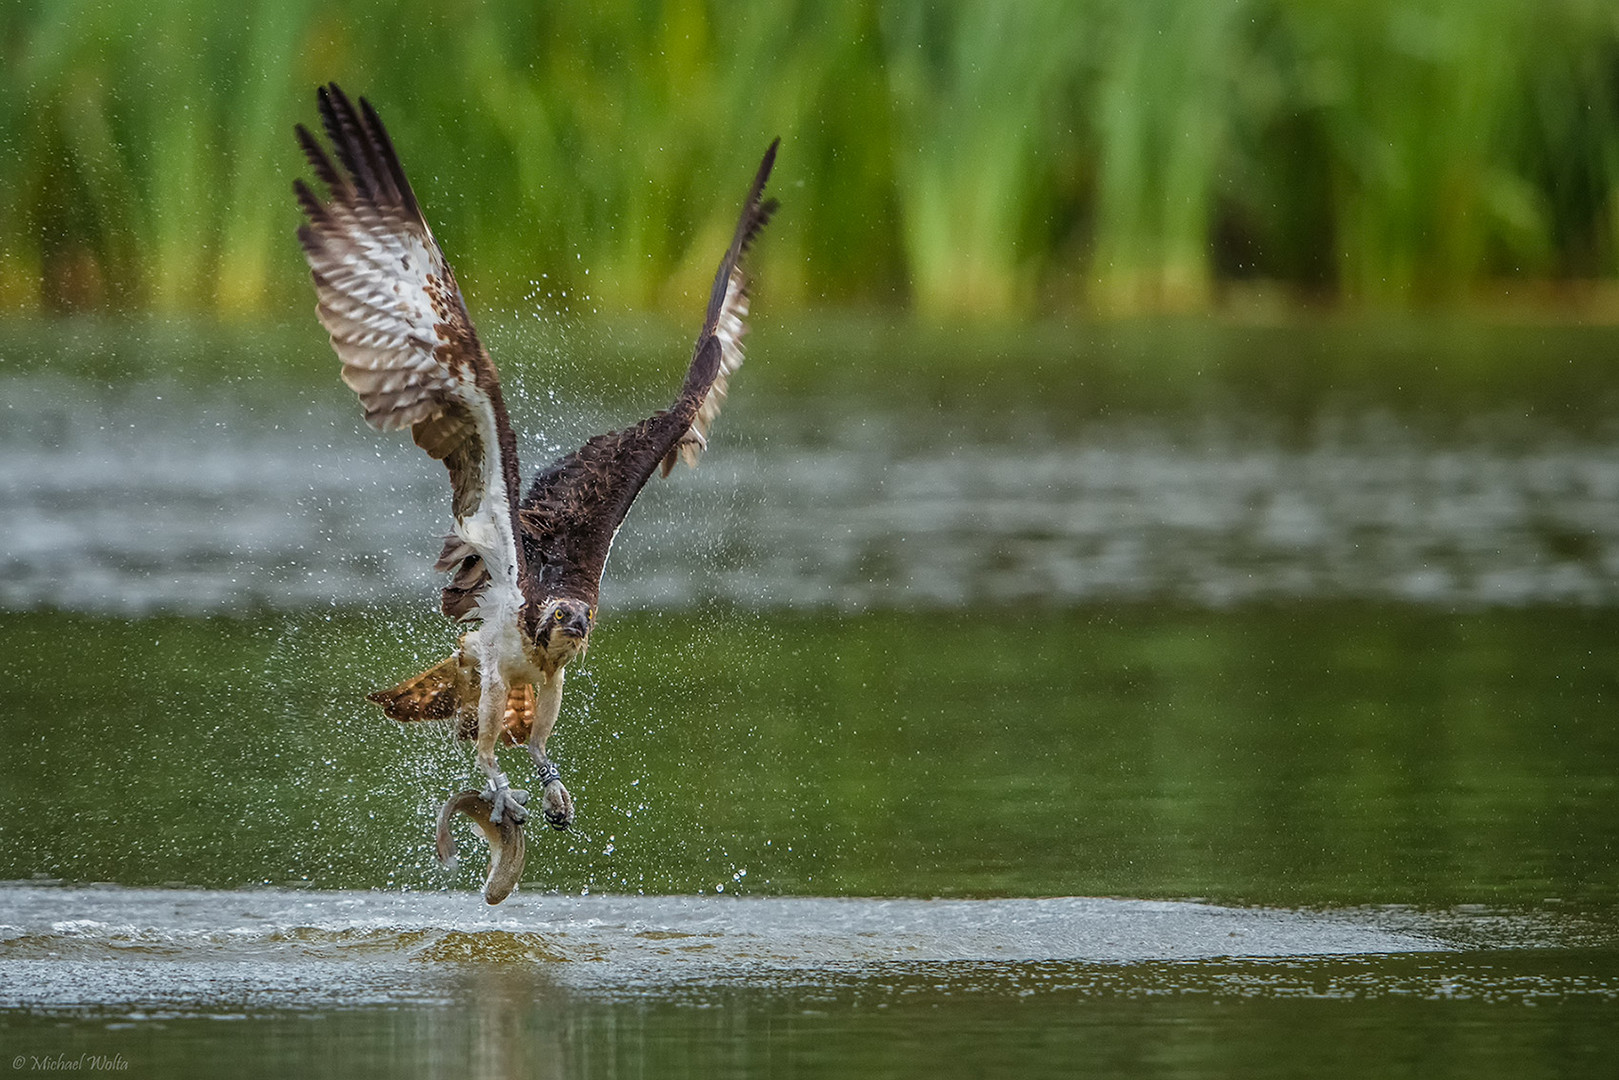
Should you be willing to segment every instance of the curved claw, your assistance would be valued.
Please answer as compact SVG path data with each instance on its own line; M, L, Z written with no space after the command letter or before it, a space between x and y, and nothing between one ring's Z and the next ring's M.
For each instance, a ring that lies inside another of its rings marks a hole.
M456 862L456 845L450 827L456 812L465 813L472 821L490 848L490 862L483 893L487 904L494 905L500 903L516 888L521 876L526 856L526 843L520 825L508 814L503 822L492 821L493 805L484 792L468 789L454 795L444 803L439 812L435 840L439 861L452 869Z
M536 782L542 789L541 809L549 825L557 831L566 831L574 821L574 811L571 797L560 781L560 773L556 765L545 756L543 750L531 744L528 749L536 764Z
M490 786L480 794L490 803L490 821L498 825L508 819L518 826L524 823L528 815L526 804L529 798L529 791L510 788L504 773L491 777Z
M554 779L545 784L542 794L541 809L548 824L557 831L565 831L570 827L574 819L574 811L571 797L559 779Z

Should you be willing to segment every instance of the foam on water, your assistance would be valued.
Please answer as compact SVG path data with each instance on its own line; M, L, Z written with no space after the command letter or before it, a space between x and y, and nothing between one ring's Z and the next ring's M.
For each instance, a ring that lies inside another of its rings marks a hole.
M560 989L585 992L668 991L696 986L826 983L934 971L975 982L1072 980L1084 968L1104 986L1120 980L1095 972L1117 965L1170 965L1158 979L1249 981L1260 987L1301 979L1295 964L1571 943L1569 927L1498 915L1465 946L1456 940L1465 915L1424 916L1408 911L1307 912L1179 902L1084 898L977 900L568 896L520 894L493 910L466 893L423 893L169 890L15 884L0 888L0 1001L30 1010L205 1015L276 1009L352 1008L406 1002L431 1005L456 997L470 964L486 970L510 970ZM1257 973L1246 962L1282 963Z
M986 900L561 896L520 894L493 911L465 893L148 890L113 887L74 888L19 884L0 888L0 1000L34 1014L231 1018L287 1011L465 1007L496 986L526 1008L536 994L655 997L701 1003L742 989L895 999L919 992L1012 995L1063 993L1117 997L1180 995L1358 998L1386 996L1528 1002L1574 997L1619 1001L1619 978L1599 976L1614 941L1574 920L1477 910L1422 914L1405 908L1307 912L1180 902L1082 898Z
M1338 916L1182 902L1083 898L964 900L517 895L496 909L486 908L465 892L426 893L160 890L14 885L0 890L0 955L6 959L43 958L337 956L389 953L419 959L590 961L645 968L773 966L786 968L893 962L1090 960L1112 962L1233 956L1301 956L1423 951L1444 947L1438 938Z

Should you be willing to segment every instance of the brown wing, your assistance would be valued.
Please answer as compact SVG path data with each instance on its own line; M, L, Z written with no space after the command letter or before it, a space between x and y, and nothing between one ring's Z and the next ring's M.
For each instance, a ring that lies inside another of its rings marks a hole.
M526 567L524 588L531 601L566 595L596 605L600 581L614 537L636 497L660 464L666 475L678 455L693 465L726 390L726 378L740 366L748 294L741 260L777 207L776 200L760 201L780 140L769 146L751 186L730 247L716 273L704 322L684 384L671 407L625 429L600 435L538 474L523 500L519 516Z
M448 467L455 525L438 566L457 573L442 602L447 615L474 619L492 577L508 599L516 595L521 554L515 544L515 505L520 483L514 440L493 363L474 330L451 269L433 237L381 121L363 97L357 109L335 83L318 91L319 112L342 168L335 167L311 132L299 124L296 135L315 174L330 194L323 202L299 179L293 187L308 221L298 231L318 295L317 313L342 364L342 378L359 396L367 422L381 431L409 427L417 444Z
M526 568L524 591L532 602L565 595L596 605L600 580L614 536L632 504L665 455L671 451L693 423L703 396L720 369L721 346L712 336L689 370L685 386L673 406L631 427L597 436L537 475L523 501L519 516Z
M695 467L713 421L718 416L727 393L729 376L739 369L743 361L742 341L747 331L746 317L749 310L748 280L744 258L754 239L777 209L778 203L773 199L760 203L760 197L771 170L779 144L779 138L768 147L751 188L732 243L716 274L703 329L697 340L696 351L700 351L709 335L717 338L721 346L720 370L700 404L688 434L662 459L661 474L668 477L677 457L691 467Z

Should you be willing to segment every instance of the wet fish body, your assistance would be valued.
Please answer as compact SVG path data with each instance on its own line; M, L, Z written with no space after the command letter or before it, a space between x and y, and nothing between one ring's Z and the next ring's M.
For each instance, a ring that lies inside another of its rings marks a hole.
M492 803L476 789L466 789L454 795L444 803L439 812L435 839L437 858L448 867L453 867L457 859L457 846L451 831L452 822L457 813L463 813L470 818L490 848L490 862L483 892L486 902L491 905L499 904L514 891L521 877L526 855L526 843L521 827L507 816L498 824L491 821Z

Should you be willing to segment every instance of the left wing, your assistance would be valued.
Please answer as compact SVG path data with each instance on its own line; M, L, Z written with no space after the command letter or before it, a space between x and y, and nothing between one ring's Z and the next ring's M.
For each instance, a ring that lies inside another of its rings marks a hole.
M685 381L672 406L631 427L595 437L539 474L525 495L519 515L527 570L523 585L531 600L563 595L597 604L599 584L614 536L645 483L660 466L666 476L678 456L693 466L726 392L728 376L741 366L748 298L743 256L779 205L774 199L760 200L779 146L779 138L768 147L749 192L732 241L717 271L703 325Z
M299 124L296 135L314 172L330 194L324 203L299 179L293 187L307 220L298 233L317 288L319 317L342 364L342 379L359 395L368 424L382 431L410 427L415 442L447 467L452 485L454 527L435 568L456 573L443 595L444 613L456 619L479 618L492 584L502 604L522 602L518 583L522 554L515 541L519 475L515 443L493 362L476 334L448 262L433 237L380 118L362 97L357 109L335 83L318 91L320 115L343 169L336 168L311 133Z
M600 580L614 536L636 497L666 454L671 453L696 417L703 395L721 368L721 346L711 337L694 361L682 392L671 409L662 411L629 428L597 436L536 476L519 511L522 544L528 573L524 581L526 596L536 602L561 595L597 604Z
M729 376L739 369L743 361L742 341L747 332L746 317L749 311L748 281L743 260L753 241L777 209L778 203L773 199L760 203L760 196L771 171L779 144L779 137L768 147L749 193L731 245L716 274L703 328L697 340L696 351L700 353L709 337L717 338L721 349L719 371L701 400L689 432L661 461L661 474L667 478L677 457L691 467L695 467L713 421L718 416L727 393Z

